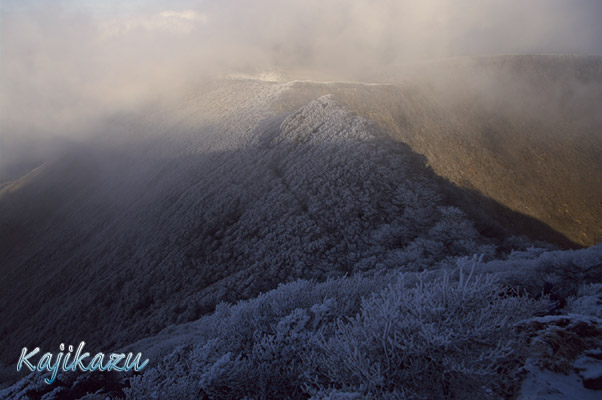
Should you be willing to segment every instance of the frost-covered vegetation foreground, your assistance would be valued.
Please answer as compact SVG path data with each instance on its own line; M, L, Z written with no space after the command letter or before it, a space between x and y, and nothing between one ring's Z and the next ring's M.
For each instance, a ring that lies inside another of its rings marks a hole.
M321 283L301 279L236 305L221 303L214 313L190 324L170 328L155 337L133 344L133 348L144 348L153 360L152 367L137 376L114 375L101 379L83 374L61 375L52 390L42 380L42 376L30 377L1 392L4 398L35 398L48 391L45 398L86 398L176 399L195 398L230 399L255 399L312 398L316 399L511 398L596 398L600 384L595 378L602 342L602 246L596 246L585 250L554 251L532 248L527 251L512 253L507 259L484 262L481 257L466 257L445 263L439 270L404 273L401 268L389 272L331 279ZM567 374L582 382L558 388L551 386Z

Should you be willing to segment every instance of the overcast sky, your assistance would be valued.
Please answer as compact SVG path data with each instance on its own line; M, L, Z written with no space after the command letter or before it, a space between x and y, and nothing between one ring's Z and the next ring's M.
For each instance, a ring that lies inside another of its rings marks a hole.
M27 19L44 26L44 36L59 36L64 28L75 34L79 28L73 18L94 21L101 31L108 25L136 25L143 30L160 29L160 23L143 25L143 20L157 19L164 12L192 12L203 16L193 28L184 32L202 42L207 31L212 31L229 45L242 44L271 52L275 46L292 47L291 52L306 46L314 57L325 57L321 50L337 48L342 52L361 49L372 54L379 53L383 59L396 60L464 55L512 53L561 53L602 54L602 1L596 0L310 0L69 0L3 0L0 4L2 8L2 21L9 27L2 29L2 42L18 42L20 30L14 23ZM163 23L178 25L177 17Z
M199 75L234 71L256 71L265 69L326 71L331 76L349 77L356 70L377 72L382 66L416 60L461 56L508 54L602 54L602 1L596 0L228 0L62 0L0 0L0 130L79 129L78 124L102 113L125 111L154 96L177 91Z

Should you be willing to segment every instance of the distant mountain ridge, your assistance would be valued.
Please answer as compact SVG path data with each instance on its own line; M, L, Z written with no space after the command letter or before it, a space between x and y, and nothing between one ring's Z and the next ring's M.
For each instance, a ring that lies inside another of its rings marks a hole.
M333 93L338 100L361 115L374 120L393 137L410 145L414 151L426 156L429 163L438 174L461 186L474 189L514 210L541 220L579 245L591 245L602 240L602 114L599 110L602 103L602 57L552 56L501 56L477 58L460 58L408 66L381 75L381 85L324 85L300 81L295 91L287 92L284 96L314 96L321 93Z

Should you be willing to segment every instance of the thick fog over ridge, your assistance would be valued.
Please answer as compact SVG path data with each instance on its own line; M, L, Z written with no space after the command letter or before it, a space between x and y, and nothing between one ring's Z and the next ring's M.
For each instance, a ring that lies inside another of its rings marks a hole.
M332 80L359 79L368 80L384 66L418 60L459 56L529 53L602 54L597 16L602 15L602 5L594 0L562 1L558 0L508 1L497 0L452 2L443 0L414 1L275 1L173 1L168 8L156 1L136 2L120 5L115 2L77 1L4 1L0 9L0 50L2 55L0 104L2 129L6 147L11 143L11 136L65 135L78 137L108 115L121 114L179 93L201 78L231 71L254 72L275 69L292 77L327 77Z

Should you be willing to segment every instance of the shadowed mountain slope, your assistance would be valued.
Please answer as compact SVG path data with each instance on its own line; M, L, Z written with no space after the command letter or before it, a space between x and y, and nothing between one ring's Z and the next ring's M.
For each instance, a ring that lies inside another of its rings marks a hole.
M2 334L6 344L3 359L10 363L15 346L52 345L56 340L75 341L84 336L91 346L119 346L173 324L191 320L213 310L219 302L249 298L295 278L317 278L403 266L411 270L430 268L446 258L478 253L493 255L511 248L503 240L511 235L493 222L477 221L490 231L479 233L472 219L454 205L469 209L459 190L437 177L407 145L392 141L375 123L354 114L326 95L293 112L258 121L242 149L223 149L238 144L215 140L222 150L198 151L187 140L189 131L171 141L184 145L171 149L161 145L159 139L136 140L120 148L84 147L43 167L2 191L3 219L4 236L12 239L11 247L3 249L2 312Z
M92 347L115 348L212 311L218 303L252 297L293 279L325 277L398 268L414 270L433 269L452 258L479 253L490 259L504 257L512 250L523 250L533 243L514 235L523 234L563 246L588 245L599 239L601 222L600 118L590 102L600 98L599 60L535 58L525 68L523 58L502 58L433 65L432 71L411 72L381 84L294 82L267 82L249 79L222 80L202 86L185 101L161 112L110 121L93 128L100 134L71 147L0 189L0 314L3 343L0 359L12 366L18 347L56 347L57 343L85 340ZM452 80L439 78L442 71L458 78ZM551 67L553 76L538 80Z

